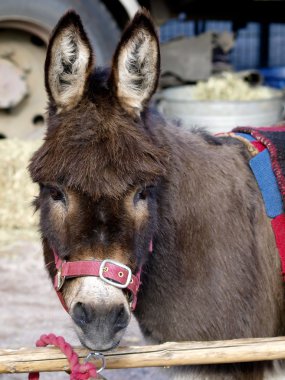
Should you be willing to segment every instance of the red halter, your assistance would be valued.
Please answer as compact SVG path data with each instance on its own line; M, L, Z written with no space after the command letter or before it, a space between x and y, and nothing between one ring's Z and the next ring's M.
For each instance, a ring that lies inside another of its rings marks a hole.
M54 278L54 287L61 302L66 311L68 312L67 306L60 291L65 281L65 279L70 278L86 276L91 276L100 277L102 281L121 289L127 289L132 293L132 297L130 304L131 309L134 310L137 302L137 293L139 289L140 283L141 267L136 275L132 274L131 269L125 265L111 259L101 260L97 260L79 261L69 262L61 260L56 251L53 250L57 273ZM152 252L153 249L151 240L149 247L149 252Z

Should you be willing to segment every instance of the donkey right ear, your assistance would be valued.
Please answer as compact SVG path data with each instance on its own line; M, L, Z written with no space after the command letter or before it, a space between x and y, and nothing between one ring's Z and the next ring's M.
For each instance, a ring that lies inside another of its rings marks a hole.
M160 60L159 43L155 28L150 18L149 13L145 10L140 10L135 16L125 31L117 48L114 56L112 70L110 80L113 86L116 95L123 108L132 114L138 115L143 109L155 91L158 83L160 68Z
M91 71L93 64L93 57L92 48L84 29L79 15L73 11L69 11L61 18L55 28L49 43L45 65L45 83L48 94L51 100L55 102L58 112L71 109L79 102L82 97L85 86L86 80Z

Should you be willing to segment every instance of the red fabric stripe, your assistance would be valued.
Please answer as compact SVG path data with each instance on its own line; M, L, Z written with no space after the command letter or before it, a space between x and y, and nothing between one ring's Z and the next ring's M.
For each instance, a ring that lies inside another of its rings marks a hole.
M267 148L260 142L258 141L250 141L253 146L260 152L261 152Z
M282 271L283 277L285 274L285 214L282 214L271 220L272 227L275 235L275 236L277 248L278 248L281 261Z
M262 131L275 132L284 132L285 130L285 122L284 125L280 125L267 127L259 127L255 128L248 126L243 126L237 127L233 129L233 132L241 132L242 129L243 131L244 129L243 134L246 129L247 132L245 133L248 133L248 131L254 129L258 131L258 130Z
M260 134L258 130L251 130L249 133L255 138L259 141L263 141L261 142L266 146L270 153L272 163L272 167L277 180L282 197L285 197L285 181L280 165L278 157L278 153L276 147L272 144L271 140L267 138ZM277 128L268 129L271 131L280 127L275 127Z
M285 125L281 125L281 126L264 127L258 127L258 130L262 131L275 132L284 132L285 128Z

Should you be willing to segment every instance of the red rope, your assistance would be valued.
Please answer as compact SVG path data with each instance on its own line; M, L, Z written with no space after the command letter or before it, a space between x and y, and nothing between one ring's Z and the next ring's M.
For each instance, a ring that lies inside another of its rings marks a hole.
M78 356L73 349L71 345L66 342L63 337L59 336L55 336L53 333L48 335L42 335L36 343L36 347L44 347L48 345L52 345L58 347L66 356L70 365L71 372L70 375L70 380L86 380L90 378L97 378L97 371L95 365L89 362L80 365ZM39 372L33 372L29 374L28 380L39 380Z

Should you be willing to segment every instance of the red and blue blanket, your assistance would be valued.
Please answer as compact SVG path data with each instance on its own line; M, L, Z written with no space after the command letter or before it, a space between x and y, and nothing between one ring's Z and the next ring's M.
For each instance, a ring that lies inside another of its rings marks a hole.
M278 126L262 128L240 127L234 129L232 132L248 140L256 149L258 154L254 155L249 162L251 168L254 174L263 198L267 215L270 218L281 260L283 280L285 280L285 125Z

